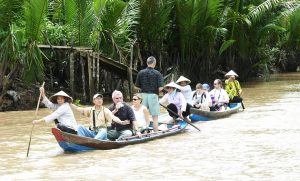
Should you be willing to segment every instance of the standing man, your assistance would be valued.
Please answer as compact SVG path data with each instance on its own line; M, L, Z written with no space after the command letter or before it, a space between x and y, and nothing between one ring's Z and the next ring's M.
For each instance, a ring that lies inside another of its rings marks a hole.
M155 132L159 131L158 130L158 116L160 113L159 96L158 98L159 92L163 90L163 78L162 74L158 71L154 69L156 65L156 61L155 57L151 56L147 58L147 68L146 68L142 70L138 73L136 81L135 86L141 89L142 97L143 101L142 103L148 108L153 119L153 127Z

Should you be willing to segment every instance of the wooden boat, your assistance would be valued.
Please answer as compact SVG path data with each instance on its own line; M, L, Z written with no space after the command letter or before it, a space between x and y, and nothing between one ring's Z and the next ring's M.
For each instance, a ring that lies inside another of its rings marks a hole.
M52 128L52 132L56 139L60 147L65 151L75 152L93 150L101 150L114 149L129 145L140 143L143 143L152 140L173 135L183 132L187 125L188 124L184 121L182 120L177 122L177 124L165 124L167 125L167 129L163 131L160 131L156 133L149 133L143 134L141 138L137 137L139 136L134 136L130 137L120 140L115 141L105 140L99 140L87 137L84 137L64 132L56 128Z
M193 108L191 108L191 113L190 118L192 122L201 121L208 121L221 118L226 117L232 114L239 112L239 111L241 107L241 103L231 103L229 107L231 109L227 109L224 111L205 111Z

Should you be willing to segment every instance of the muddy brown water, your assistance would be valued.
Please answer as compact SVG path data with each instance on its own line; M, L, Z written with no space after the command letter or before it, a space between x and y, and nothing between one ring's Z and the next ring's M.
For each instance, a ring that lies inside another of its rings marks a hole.
M254 81L242 84L244 93L243 94L246 110L226 118L215 121L204 122L195 124L201 129L201 133L189 126L186 131L182 134L141 144L129 146L114 150L98 151L92 151L73 154L63 152L49 130L53 124L43 124L35 126L33 134L29 157L26 158L27 145L31 128L31 122L34 118L34 111L0 112L0 180L52 180L56 179L71 180L191 180L300 180L300 174L300 78L299 73L273 75L271 82ZM39 118L51 112L47 109L40 109ZM86 119L76 114L79 123L84 123Z

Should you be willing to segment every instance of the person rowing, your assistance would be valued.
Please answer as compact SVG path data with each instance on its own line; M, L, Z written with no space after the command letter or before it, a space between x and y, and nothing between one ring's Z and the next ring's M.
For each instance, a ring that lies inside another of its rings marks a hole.
M166 94L160 99L159 103L162 104L169 103L168 107L167 105L169 115L174 119L174 121L179 117L186 119L189 121L191 120L187 117L190 115L190 111L191 105L189 105L183 95L180 91L182 88L182 87L173 82L169 83L170 84L165 85L165 89L167 90L167 94ZM177 113L176 115L173 113Z
M235 79L239 76L232 70L231 70L224 76L228 79L226 80L225 81L225 88L229 96L230 100L229 102L232 103L241 103L243 100L240 95L242 94L242 90L239 81Z
M73 102L73 101L72 97L71 97L63 91L60 91L55 94L48 99L45 94L45 90L44 87L40 87L40 91L41 95L43 98L42 103L44 103L46 107L51 109L55 111L51 113L51 114L47 116L37 120L33 120L32 124L37 124L43 122L50 122L54 121L56 124L57 128L64 132L67 132L73 134L77 134L77 123L74 116L73 112L69 104Z

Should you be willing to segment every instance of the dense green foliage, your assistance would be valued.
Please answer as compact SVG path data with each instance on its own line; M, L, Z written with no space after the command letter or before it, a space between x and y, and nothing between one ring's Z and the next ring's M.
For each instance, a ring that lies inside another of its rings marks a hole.
M150 55L156 56L159 61L159 66L166 75L166 68L173 67L174 72L183 74L195 81L204 81L220 75L218 73L232 69L236 70L242 78L259 73L267 74L273 67L278 67L283 70L292 68L290 62L294 62L300 58L300 1L296 0L84 0L0 0L0 40L1 44L0 55L0 90L5 90L14 74L22 75L25 80L34 81L42 79L45 59L37 44L44 44L82 46L93 47L95 51L101 52L112 58L124 63L128 63L131 47L133 46L135 58L144 61Z

